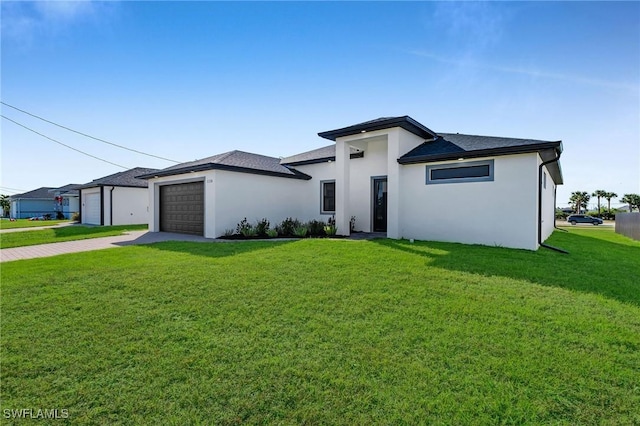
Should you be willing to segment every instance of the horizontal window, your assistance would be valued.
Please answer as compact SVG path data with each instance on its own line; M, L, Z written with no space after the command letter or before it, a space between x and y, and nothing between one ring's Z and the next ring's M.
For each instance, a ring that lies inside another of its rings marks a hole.
M479 161L463 163L453 163L430 166L426 166L426 184L451 183L473 182L492 181L494 180L493 176L494 160L488 160L486 161Z

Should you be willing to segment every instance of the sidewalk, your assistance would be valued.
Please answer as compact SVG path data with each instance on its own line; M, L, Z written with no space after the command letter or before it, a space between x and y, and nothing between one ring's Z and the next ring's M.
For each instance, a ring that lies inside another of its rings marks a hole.
M6 233L19 232L39 230L52 229L63 227L79 225L74 222L67 222L65 223L61 223L56 225L48 226L30 227L20 228L0 229L0 233Z
M140 231L130 231L123 235L119 236L96 238L29 246L4 249L0 249L0 262L55 256L62 254L92 251L125 246L129 245L148 244L165 241L221 242L221 240L208 239L200 236L195 236L182 234L166 233L152 233L145 230Z

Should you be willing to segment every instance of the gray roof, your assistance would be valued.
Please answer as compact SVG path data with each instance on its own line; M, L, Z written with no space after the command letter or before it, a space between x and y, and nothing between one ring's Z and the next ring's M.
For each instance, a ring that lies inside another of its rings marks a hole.
M67 184L67 185L49 190L49 193L57 193L61 195L78 195L79 193L78 188L79 188L83 185L77 184Z
M335 161L336 151L336 145L332 144L324 147L305 152L281 159L279 163L286 165L293 166L318 163L330 161ZM350 153L351 158L362 157L363 155L362 151L352 147L351 146Z
M10 196L10 200L25 199L53 199L53 196L48 191L55 188L48 187L42 187L37 189L20 194L17 194Z
M425 126L408 116L400 116L396 117L383 117L342 128L318 133L319 136L334 141L339 137L348 136L366 132L385 129L395 127L400 127L418 136L428 139L433 138L436 134Z
M294 169L282 165L279 158L272 157L235 150L202 159L184 163L173 166L154 172L139 174L139 178L146 179L162 176L168 176L198 171L215 169L282 177L301 179L310 179L311 177Z
M438 133L439 137L432 141L427 141L420 145L401 157L399 161L405 163L446 160L461 157L467 157L475 153L485 154L529 152L534 152L546 148L558 148L562 150L561 141L545 141L539 140L484 136L447 133Z
M92 181L79 187L80 189L103 186L139 187L144 188L148 187L147 181L142 179L137 178L137 176L158 171L158 169L136 167L136 168L106 176Z
M541 140L469 135L455 133L439 133L437 138L432 141L426 141L404 155L397 161L401 164L411 164L450 160L461 158L476 158L486 156L492 156L524 153L539 152L544 161L554 158L555 154L560 154L562 150L562 141L545 141ZM556 184L562 184L562 175L559 163L558 162L547 165Z

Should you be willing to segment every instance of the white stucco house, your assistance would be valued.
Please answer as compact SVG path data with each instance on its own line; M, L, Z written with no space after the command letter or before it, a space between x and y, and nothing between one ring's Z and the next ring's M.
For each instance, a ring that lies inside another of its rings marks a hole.
M233 151L143 174L138 177L149 180L149 228L151 232L165 231L190 233L212 238L220 237L245 217L252 221L265 217L275 224L290 216L304 220L335 218L339 235L350 235L350 218L355 215L355 231L386 233L387 238L430 240L501 246L534 250L552 233L554 226L555 187L563 183L559 159L562 149L562 142L467 135L452 133L436 133L408 116L382 118L318 134L331 141L330 145L282 159L238 151Z
M138 175L156 172L155 169L137 167L132 169L96 179L89 183L79 186L79 207L81 223L96 225L114 225L147 224L149 220L149 194L147 181L136 177Z

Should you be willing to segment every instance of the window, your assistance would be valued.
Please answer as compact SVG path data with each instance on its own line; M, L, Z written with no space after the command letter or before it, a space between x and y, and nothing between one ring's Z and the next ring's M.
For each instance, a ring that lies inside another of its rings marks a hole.
M485 161L480 161L461 163L453 163L430 166L426 166L426 184L454 183L492 181L494 180L494 160L487 160Z
M321 181L321 213L335 213L335 181Z

